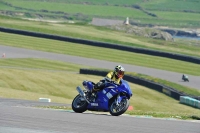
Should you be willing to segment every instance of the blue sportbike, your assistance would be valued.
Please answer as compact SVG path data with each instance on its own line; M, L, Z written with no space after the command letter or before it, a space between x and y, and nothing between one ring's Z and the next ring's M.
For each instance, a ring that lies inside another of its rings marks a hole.
M121 84L120 85L112 81L108 78L105 78L105 87L104 89L97 92L96 93L95 97L93 97L92 92L93 86L94 88L94 83L91 81L84 81L84 89L83 91L79 85L77 88L76 88L79 94L73 99L72 104L72 108L74 112L81 113L87 111L85 110L94 111L99 111L108 112L112 115L114 116L118 116L122 114L128 109L129 105L129 99L131 98L132 94L132 92L129 85L127 81L123 80L121 80Z

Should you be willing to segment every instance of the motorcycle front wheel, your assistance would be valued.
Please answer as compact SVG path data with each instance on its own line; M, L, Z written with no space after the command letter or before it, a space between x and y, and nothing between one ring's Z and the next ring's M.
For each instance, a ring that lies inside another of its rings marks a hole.
M129 105L129 100L124 98L125 99L122 99L120 103L117 105L113 100L113 102L110 106L110 111L109 109L110 114L114 116L118 116L122 114L128 109Z
M74 112L81 113L86 111L87 109L88 104L86 100L85 100L79 95L77 95L74 99L72 103L72 108Z

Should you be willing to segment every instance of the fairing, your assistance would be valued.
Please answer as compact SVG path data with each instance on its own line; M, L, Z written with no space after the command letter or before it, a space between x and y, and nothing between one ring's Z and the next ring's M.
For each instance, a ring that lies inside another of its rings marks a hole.
M97 97L95 101L90 103L88 106L88 110L99 110L108 111L109 109L109 101L114 97L118 96L117 101L119 102L124 98L130 99L131 95L132 97L132 92L128 83L124 80L122 80L122 84L121 85L117 85L113 83L107 83L107 87L102 90L98 92L97 93ZM121 95L122 93L126 95ZM88 87L89 89L89 86Z

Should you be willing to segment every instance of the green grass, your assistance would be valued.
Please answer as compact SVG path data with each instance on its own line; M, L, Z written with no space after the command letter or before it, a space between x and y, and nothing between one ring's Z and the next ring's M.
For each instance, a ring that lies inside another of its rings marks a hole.
M139 5L141 6L147 10L151 10L164 11L166 10L171 11L176 11L178 12L186 10L191 11L200 11L199 5L200 7L200 2L199 0L195 1L191 1L177 0L153 0L150 2L144 2Z
M199 21L199 17L200 8L199 10L200 1L185 1L181 0L171 1L161 0L145 1L133 0L135 1L126 0L126 2L118 1L95 1L87 0L83 1L79 0L75 1L70 0L66 1L61 0L53 1L42 1L34 0L30 1L18 0L12 0L8 1L2 0L0 2L0 10L9 11L13 16L33 18L36 18L40 15L44 19L50 18L55 19L65 19L83 21L87 21L87 22L91 21L93 17L98 17L118 19L125 20L126 16L130 18L130 20L134 20L138 22L138 24L154 24L176 27L193 27L195 28L199 26L198 19ZM177 16L173 15L172 16L164 15L169 13L174 14L180 13L184 15ZM184 23L186 25L178 25L174 24L174 21L181 21L180 23ZM156 15L156 17L149 15L144 12L152 13ZM20 13L18 12L25 13L20 15L15 14L16 12ZM187 18L191 18L190 21L185 21L189 19ZM138 9L134 8L138 6ZM187 13L190 12L190 14Z
M84 4L83 3L87 4L102 5L129 5L136 4L140 2L140 0L126 0L125 2L120 0L114 0L116 1L110 0L100 0L102 1L96 0L84 0L86 1L80 0L55 0L57 1L56 2L60 3L65 3L63 4L68 3L78 3L82 4L80 3ZM55 1L49 1L50 2L55 2ZM41 0L40 0L40 2L44 2Z
M183 22L185 21L189 21L191 22L196 21L200 21L200 14L189 13L177 12L169 12L171 11L166 12L162 12L161 12L156 11L152 13L156 13L159 17L159 18L163 18L163 16L170 21L177 21L181 23L183 20ZM172 18L176 18L177 19L172 19ZM183 17L188 16L185 18Z
M24 36L12 34L2 33L0 32L2 39L0 40L0 44L11 46L19 47L38 50L51 52L78 56L97 59L110 61L115 62L119 62L118 56L120 55L120 62L123 63L135 65L142 66L159 69L171 71L200 76L200 65L172 59L164 58L156 56L152 56L141 54L134 53L123 51L105 48L101 48L93 46L89 46L80 44L76 44L60 41L46 39L31 37ZM98 51L99 52L94 52L94 51ZM107 54L107 53L111 53L112 54Z
M61 103L71 104L72 100L78 93L75 88L78 86L81 86L83 80L89 80L97 82L104 77L90 75L86 75L78 74L78 70L83 66L78 65L55 61L39 59L0 59L0 65L5 64L0 70L1 77L0 84L0 97L22 99L39 101L37 100L42 97L50 98L52 102ZM125 112L134 115L151 115L155 117L170 117L181 116L181 119L192 119L192 116L200 116L200 112L199 109L194 108L179 103L179 101L175 100L164 94L158 92L136 84L129 83L133 93L133 97L130 99L130 105L134 107L134 110ZM70 109L70 107L49 107L51 108ZM66 69L62 67L66 65ZM24 65L25 63L30 65ZM57 66L56 68L52 66Z
M1 90L2 92L0 93L6 93L1 95L3 97L8 96L10 99L9 95L13 96L13 98L19 98L22 96L14 92L18 90L23 93L24 99L36 100L38 99L34 99L39 95L41 96L43 94L46 96L53 96L53 99L57 97L63 99L67 97L68 99L73 98L71 95L73 93L67 94L67 89L68 87L70 91L74 90L75 93L75 89L69 88L71 85L74 85L73 80L75 80L70 77L73 75L77 75L79 72L80 67L87 68L91 68L87 66L82 66L74 64L71 64L63 62L49 60L37 59L0 59L0 64L1 68L0 72L2 77L0 83ZM5 89L5 88L10 89L7 93ZM76 81L76 86L78 85L78 81ZM76 77L78 80L80 75ZM30 95L34 95L32 97L28 96Z
M110 29L101 27L97 27L88 25L80 24L65 24L67 23L61 24L47 23L41 22L37 22L8 18L10 17L5 17L1 16L0 22L0 26L24 30L39 32L43 33L60 35L91 40L95 40L105 42L115 43L125 45L138 47L169 52L182 54L187 55L197 56L200 57L200 49L199 45L192 45L194 44L187 41L183 42L180 42L175 39L175 42L170 42L152 39L148 38L140 37L125 33L124 32L114 31Z
M85 0L84 2L81 0L68 0L67 2L62 0L59 0L60 2L65 3L84 3L88 2L88 4L93 4L108 5L129 6L134 5L138 5L143 8L147 10L167 10L178 11L189 10L196 11L200 11L199 6L200 6L200 2L199 0L193 1L176 0L170 1L172 0L153 0L149 1L133 0L128 0L124 1L118 0L113 1L111 0L100 0L102 1L96 0Z
M3 68L12 68L21 69L25 69L32 70L30 69L37 70L46 70L51 71L49 70L60 71L79 71L80 67L79 65L71 64L63 62L55 61L57 62L50 60L46 60L33 58L17 59L7 58L9 59L4 59L0 60L0 67ZM87 66L82 65L81 67L84 68L92 68Z
M110 6L95 5L91 5L73 4L53 3L49 2L28 1L18 1L14 0L16 1L10 1L13 6L19 7L23 7L27 9L32 9L38 11L43 10L54 11L58 11L62 12L71 13L73 14L78 13L90 15L94 15L101 16L101 15L106 16L117 16L126 18L127 16L139 18L142 16L146 18L150 18L149 16L142 12L138 10L131 8L120 7ZM79 11L76 10L79 9Z

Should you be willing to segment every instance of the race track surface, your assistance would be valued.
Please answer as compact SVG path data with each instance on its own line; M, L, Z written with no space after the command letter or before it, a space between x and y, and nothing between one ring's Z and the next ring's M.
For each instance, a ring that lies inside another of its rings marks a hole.
M52 53L39 51L26 49L13 47L6 46L0 45L0 54L6 53L6 58L44 58L53 60L57 60L66 62L84 65L93 67L109 69L113 69L114 67L115 66L120 64L123 65L126 70L126 71L139 73L148 75L154 77L170 81L175 83L193 88L198 89L200 90L200 76L196 76L188 75L189 77L190 82L184 82L181 80L182 74L182 73L171 72L169 71L161 70L150 68L132 65L127 64L123 64L119 62L112 62L87 58L75 56L73 56L61 54Z
M132 117L127 115L117 116L112 116L108 114L102 113L97 114L88 112L84 113L76 113L65 110L55 110L51 109L39 108L33 107L36 106L43 105L43 106L52 104L53 105L57 105L52 103L43 103L23 100L9 99L0 98L0 133L199 133L200 126L200 121L187 121L171 119L164 119L146 118Z

